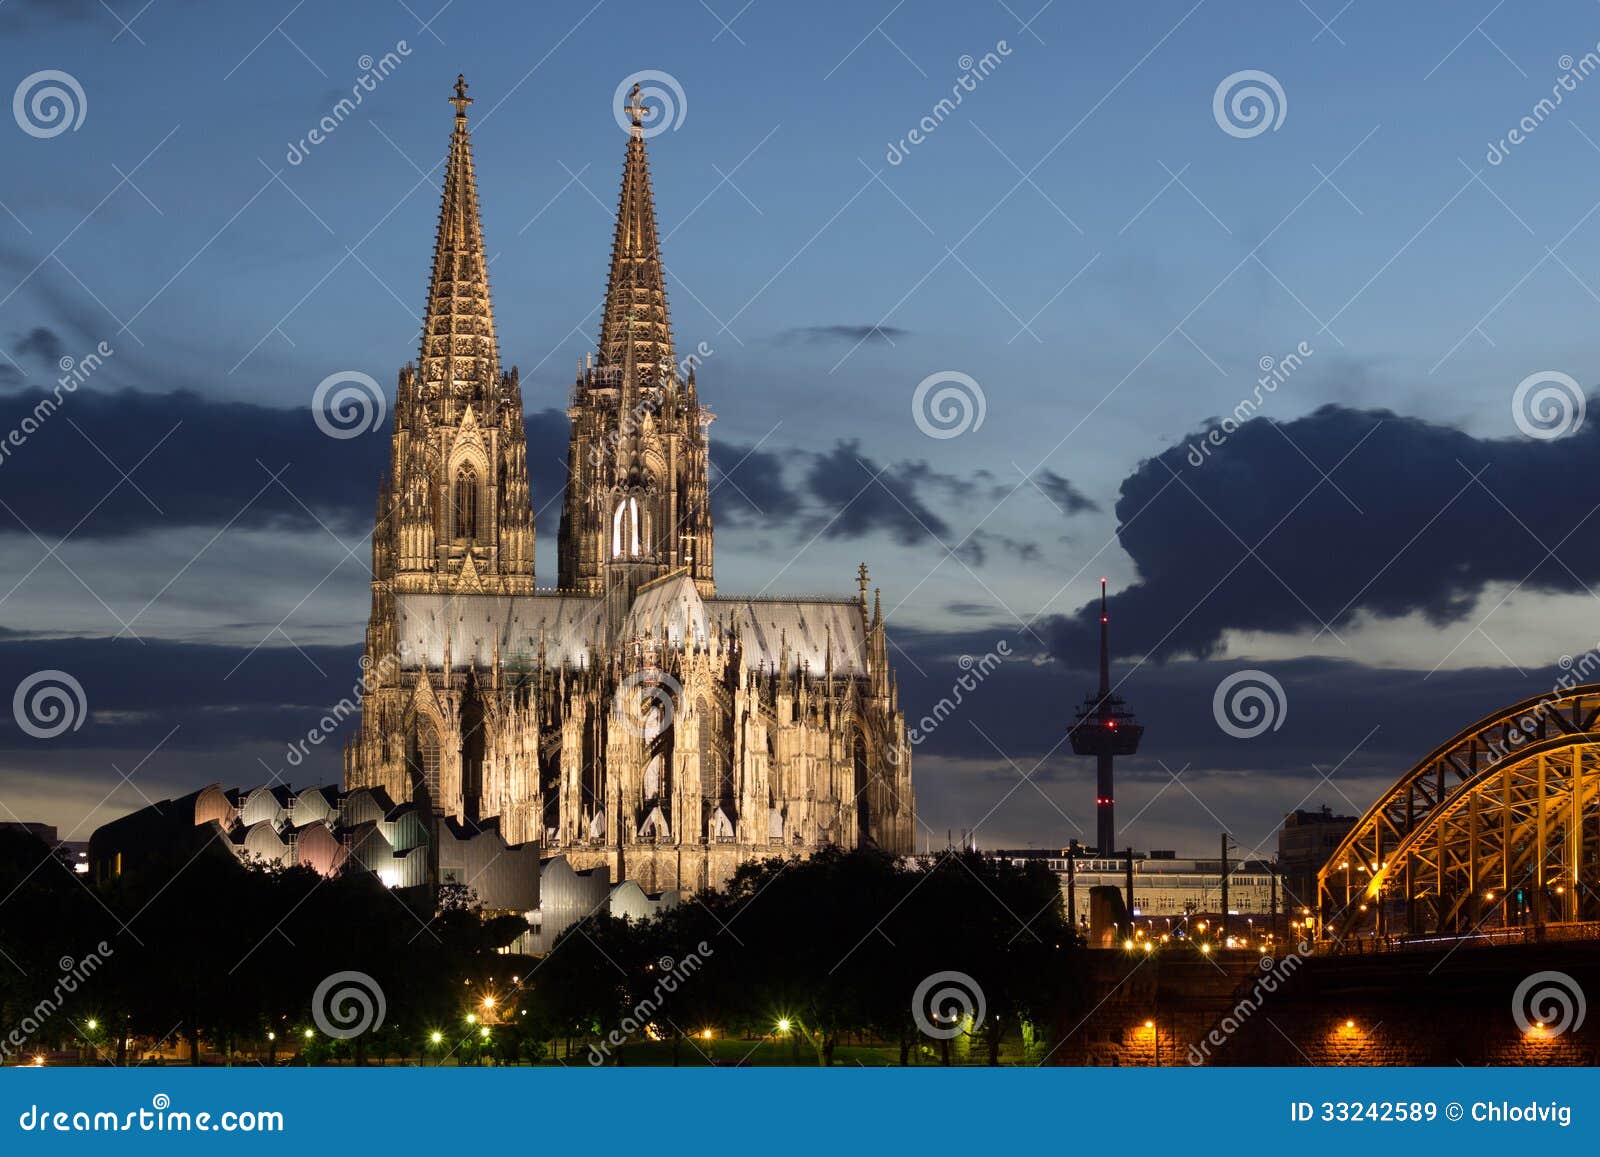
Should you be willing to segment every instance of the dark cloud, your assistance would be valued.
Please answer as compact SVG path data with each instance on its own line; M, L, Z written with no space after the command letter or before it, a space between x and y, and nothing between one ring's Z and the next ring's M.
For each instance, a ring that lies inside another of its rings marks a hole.
M284 747L317 724L323 713L342 699L350 699L359 677L359 646L252 647L109 638L45 638L0 636L0 686L13 689L37 672L65 672L81 686L88 714L80 727L46 740L24 734L13 711L0 716L0 749L37 753L47 748L118 748L145 752L157 745L194 749L258 742ZM250 775L246 768L217 774ZM42 685L61 685L54 677Z
M793 519L800 510L801 496L785 481L782 456L778 453L749 446L723 443L713 440L710 449L712 475L710 481L713 518L720 525L768 525Z
M63 354L65 348L61 339L55 332L45 327L40 326L34 328L13 346L13 353L19 356L35 357L54 372Z
M743 446L712 447L715 517L733 524L787 527L799 536L846 540L881 533L906 546L929 544L938 549L949 549L970 566L984 566L997 549L1026 564L1042 560L1039 543L982 527L963 535L951 529L950 511L977 500L995 504L1012 496L1018 485L999 482L993 473L983 468L964 475L937 470L924 460L908 460L882 466L862 451L858 440L840 441L828 453L755 451ZM1047 470L1034 478L1068 514L1096 508L1065 479ZM784 463L797 459L807 463L793 480L785 475Z
M0 400L0 429L25 433L22 445L8 445L0 470L0 496L16 515L5 515L5 529L16 531L15 516L40 535L74 534L77 538L116 537L175 525L314 526L314 516L339 531L370 530L378 479L386 464L387 437L384 430L341 441L321 434L308 409L282 409L210 400L186 391L158 395L130 391L107 393L81 389L64 397L52 413L53 394L34 389Z
M1384 411L1327 406L1294 421L1249 420L1215 446L1204 431L1140 465L1123 483L1116 507L1121 545L1136 565L1140 581L1113 597L1117 647L1123 654L1211 655L1229 630L1291 632L1345 627L1358 615L1397 617L1415 613L1438 626L1462 620L1488 583L1520 583L1532 592L1574 592L1600 580L1600 426L1592 421L1556 441L1476 438L1458 429ZM1076 653L1092 643L1097 611L1088 607L1053 624L1059 653Z
M0 10L0 27L15 31L65 24L97 22L103 17L108 23L114 21L113 15L97 0L15 0Z
M343 440L323 435L310 411L213 400L186 389L167 394L81 389L60 396L34 387L0 401L0 531L104 540L187 526L319 530L319 522L341 536L364 536L372 527L378 483L388 464L389 414L376 430ZM983 469L966 476L941 471L918 459L881 465L850 440L824 453L712 442L713 515L724 525L759 526L805 538L847 540L882 534L901 544L953 549L970 566L984 565L997 550L1025 563L1041 560L1039 544L988 527L963 536L952 527L951 511L975 500L996 501L1013 489ZM540 537L548 543L558 534L570 427L565 412L552 408L527 413L528 459ZM20 444L6 444L7 431L18 431ZM1071 488L1053 474L1045 485Z
M0 363L0 387L10 387L21 384L24 376L20 370L15 365L8 363Z
M528 442L528 470L536 521L536 532L547 543L554 542L559 528L567 470L566 462L570 436L570 422L564 410L551 408L525 414L525 426ZM368 489L375 491L376 477L368 481ZM550 560L554 555L548 553L544 557Z
M884 533L903 545L919 545L931 539L949 541L950 527L917 492L918 486L937 479L926 463L912 462L880 467L862 453L858 441L839 441L831 451L816 456L806 473L807 486L824 511L807 516L808 532L832 539L858 539L874 533Z
M791 328L781 331L777 338L781 342L799 342L807 344L821 344L835 342L856 343L870 341L892 344L894 339L909 336L909 331L898 327L879 325L834 324Z
M965 618L995 618L999 610L995 605L966 601L952 601L945 604L943 609L948 614Z
M1082 493L1071 481L1045 467L1032 476L1033 483L1065 514L1069 516L1085 512L1094 512L1100 509L1097 503Z
M309 411L212 400L187 391L156 395L128 390L109 394L83 388L64 396L53 413L38 407L54 404L54 392L31 390L0 400L0 432L18 431L25 435L20 445L4 445L0 465L0 498L34 531L42 535L74 534L75 538L109 538L178 526L316 527L318 519L339 533L364 534L371 530L378 484L386 467L390 427L388 417L378 430L342 441L322 434ZM564 411L549 409L528 414L529 464L542 531L554 534L564 476L568 423ZM21 530L11 514L0 516L0 528Z

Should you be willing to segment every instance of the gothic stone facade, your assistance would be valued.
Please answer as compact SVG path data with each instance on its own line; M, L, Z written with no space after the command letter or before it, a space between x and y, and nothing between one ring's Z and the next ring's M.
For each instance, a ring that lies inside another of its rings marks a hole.
M635 96L598 351L581 366L570 403L571 439L554 590L535 585L532 502L519 375L500 370L463 85L459 80L420 358L399 374L389 472L380 489L373 545L372 600L360 729L345 752L345 786L378 788L463 824L496 824L507 843L537 842L581 871L601 867L650 891L718 886L750 858L808 853L827 844L911 852L914 823L910 749L888 658L883 614L861 567L858 592L835 599L748 598L717 593L707 467L709 412L699 402L693 364L675 361L640 108Z

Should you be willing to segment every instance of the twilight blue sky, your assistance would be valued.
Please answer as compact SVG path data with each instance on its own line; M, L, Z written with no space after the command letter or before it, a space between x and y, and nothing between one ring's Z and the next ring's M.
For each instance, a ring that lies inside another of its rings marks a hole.
M718 582L728 590L847 590L863 556L884 588L909 715L928 712L962 672L958 660L1007 642L1014 658L918 748L917 789L928 838L975 825L983 843L1058 845L1092 827L1090 770L1058 745L1093 663L1084 608L1103 573L1117 590L1118 676L1150 734L1118 790L1128 843L1205 850L1223 825L1254 848L1295 805L1360 809L1408 762L1499 701L1540 691L1596 639L1593 425L1551 441L1526 437L1513 421L1512 392L1530 374L1556 370L1592 388L1600 286L1600 78L1574 78L1600 39L1600 6L1585 0L1519 3L1001 2L538 4L377 0L335 6L126 0L0 0L0 93L49 68L75 77L88 106L78 129L39 139L0 117L0 419L14 429L62 358L112 346L106 366L0 468L0 684L61 668L85 686L90 721L55 740L0 734L0 803L85 833L110 814L206 781L247 782L284 770L284 747L349 688L366 608L366 535L384 432L347 442L318 436L306 407L319 380L348 369L391 383L416 348L455 73L469 77L477 166L504 360L520 365L534 432L537 505L557 497L567 388L596 331L623 140L611 104L623 77L650 68L677 79L686 115L649 143L680 353L705 342L700 391L719 416ZM1227 735L1212 716L1212 692L1224 676L1263 669L1287 689L1281 727L1251 740ZM985 399L982 427L934 440L913 420L912 391L942 370L970 374ZM1281 125L1252 137L1225 133L1212 111L1219 83L1243 69L1270 73L1285 95ZM1259 362L1311 350L1240 431L1197 466L1185 448L1256 389ZM363 74L361 59L391 52L401 62L322 143L288 156ZM999 61L921 143L887 156L986 52ZM1491 165L1486 154L1527 116L1538 124ZM553 520L541 517L541 577L553 581ZM293 780L338 775L331 752Z

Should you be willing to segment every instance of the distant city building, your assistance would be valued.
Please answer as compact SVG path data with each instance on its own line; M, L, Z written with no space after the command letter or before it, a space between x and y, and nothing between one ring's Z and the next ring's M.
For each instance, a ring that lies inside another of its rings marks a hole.
M36 822L20 821L5 821L0 823L0 831L19 831L34 835L47 844L53 847L58 843L57 828L53 825Z
M1288 814L1279 832L1278 863L1285 895L1283 905L1292 910L1316 907L1318 873L1346 835L1358 821L1356 817L1334 814L1330 808L1324 806L1315 811L1297 810Z
M1218 858L1178 858L1173 851L1157 850L1133 855L1133 919L1175 919L1191 915L1220 915L1222 900L1222 867ZM1030 850L992 852L993 857L1018 865L1042 860L1058 877L1064 897L1082 921L1089 915L1091 889L1098 887L1126 888L1127 856L1104 856L1080 850L1069 872L1067 849L1057 852ZM1228 860L1228 913L1246 918L1270 916L1273 909L1273 863L1268 860ZM1276 910L1284 911L1281 895Z
M0 821L0 832L18 832L33 835L53 850L60 859L76 874L85 874L89 873L88 854L88 843L81 841L62 841L58 839L58 829L53 825L40 822L20 821Z

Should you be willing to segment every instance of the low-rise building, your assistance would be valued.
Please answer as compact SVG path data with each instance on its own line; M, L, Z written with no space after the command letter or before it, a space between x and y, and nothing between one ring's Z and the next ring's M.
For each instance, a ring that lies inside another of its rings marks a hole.
M1279 832L1278 861L1283 883L1286 907L1295 911L1317 908L1317 874L1357 821L1356 817L1335 814L1330 808L1324 806L1315 811L1297 810L1288 814Z
M1132 914L1136 921L1176 921L1189 916L1222 914L1222 867L1219 858L1179 858L1174 851L1158 850L1133 854L1133 895ZM1060 851L996 851L993 856L1016 864L1042 860L1058 876L1065 900L1081 922L1088 918L1091 888L1108 886L1127 891L1128 855L1104 856L1082 850L1064 849ZM1228 860L1227 913L1247 919L1267 919L1275 911L1284 912L1283 900L1274 893L1275 866L1268 860L1256 859Z
M225 789L215 783L179 799L162 801L102 826L90 838L88 861L93 878L101 882L143 865L181 856L180 863L214 849L216 854L231 853L237 860L281 867L300 865L330 877L350 868L372 872L385 886L397 889L463 887L486 909L530 914L539 907L539 845L506 845L493 820L473 830L450 820L434 821L416 804L395 805L380 788L361 788L346 792L329 785L297 789L284 785L266 785L248 789Z

